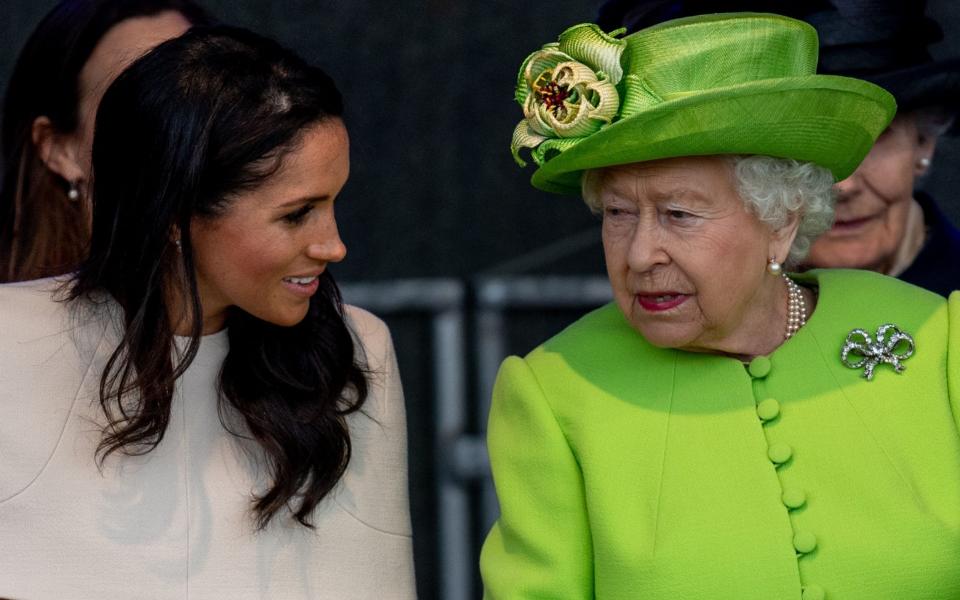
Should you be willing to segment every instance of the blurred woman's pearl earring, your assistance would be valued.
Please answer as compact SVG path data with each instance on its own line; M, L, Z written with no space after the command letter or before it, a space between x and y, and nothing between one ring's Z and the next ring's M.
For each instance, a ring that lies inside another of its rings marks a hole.
M77 184L74 180L69 183L69 188L67 194L68 199L75 202L80 199L80 192Z
M926 157L921 157L918 161L918 166L925 169L929 167L931 163L931 162L930 158Z
M775 276L779 276L782 272L782 265L774 258L770 258L767 265L767 269L770 274Z

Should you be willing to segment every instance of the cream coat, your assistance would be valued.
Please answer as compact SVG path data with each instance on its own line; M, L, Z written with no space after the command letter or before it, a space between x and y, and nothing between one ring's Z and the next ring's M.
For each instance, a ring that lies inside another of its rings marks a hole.
M256 447L227 433L218 416L214 381L228 348L226 332L204 337L198 356L178 384L165 438L155 450L141 457L111 456L99 472L94 457L103 418L96 396L103 364L116 345L116 332L107 318L85 315L52 299L53 280L0 286L0 592L0 597L71 600L121 598L179 599L307 598L354 599L415 597L408 502L404 405L391 339L385 325L371 314L349 306L346 314L371 370L371 391L363 410L348 417L354 457L334 493L316 509L314 531L295 524L285 515L256 535L250 520L250 497L266 483Z

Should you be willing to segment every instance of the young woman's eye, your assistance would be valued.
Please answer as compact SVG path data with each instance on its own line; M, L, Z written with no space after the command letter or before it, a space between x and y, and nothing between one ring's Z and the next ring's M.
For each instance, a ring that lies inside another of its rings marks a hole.
M293 225L301 223L311 211L313 208L313 203L308 203L295 211L285 215L281 218L287 223Z

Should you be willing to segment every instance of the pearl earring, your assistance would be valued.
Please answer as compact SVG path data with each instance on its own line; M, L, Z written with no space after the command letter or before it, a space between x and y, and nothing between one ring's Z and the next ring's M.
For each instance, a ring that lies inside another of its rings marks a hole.
M767 271L772 275L777 276L781 275L782 271L782 265L774 258L769 258L767 266Z
M77 182L71 181L69 184L69 188L67 194L68 199L75 202L80 199L80 193Z
M925 169L929 167L931 163L931 162L930 158L926 157L922 157L918 160L918 164L921 168Z

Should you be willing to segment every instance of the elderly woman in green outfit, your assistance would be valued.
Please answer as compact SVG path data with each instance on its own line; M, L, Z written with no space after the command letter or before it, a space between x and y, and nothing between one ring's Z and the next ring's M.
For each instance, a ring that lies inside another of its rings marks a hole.
M621 38L588 24L571 28L523 63L517 96L526 116L514 133L514 154L532 148L535 187L556 193L580 193L602 219L603 245L615 302L586 316L523 358L507 358L497 379L489 427L489 451L502 512L483 548L481 567L487 599L598 598L779 600L960 598L960 434L954 397L960 384L960 295L950 301L879 274L852 271L815 271L795 277L785 275L833 220L832 183L850 174L894 115L892 96L872 84L849 78L816 75L817 33L803 22L772 15L734 14L683 18Z

